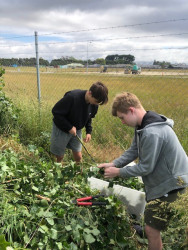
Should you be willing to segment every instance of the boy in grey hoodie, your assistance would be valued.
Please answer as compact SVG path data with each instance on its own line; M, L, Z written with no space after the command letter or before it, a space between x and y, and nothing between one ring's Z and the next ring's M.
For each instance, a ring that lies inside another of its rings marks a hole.
M104 163L97 166L100 168L104 168L104 174L105 178L112 178L117 176L125 178L140 176L142 177L144 183L147 203L145 211L145 230L148 240L148 249L153 250L158 250L162 249L162 243L160 231L166 229L168 220L168 208L169 204L178 198L178 192L182 193L188 185L188 158L175 133L172 128L173 126L173 121L163 116L151 111L146 111L137 97L131 93L124 92L115 97L112 107L112 115L120 118L123 124L135 128L135 134L130 148L121 155L121 156L110 163ZM132 166L128 164L137 159L138 158L138 163Z

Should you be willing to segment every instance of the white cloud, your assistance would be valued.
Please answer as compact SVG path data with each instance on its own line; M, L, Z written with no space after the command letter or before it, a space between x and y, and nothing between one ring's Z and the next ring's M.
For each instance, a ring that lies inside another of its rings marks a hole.
M186 0L180 0L152 1L146 0L141 1L117 0L98 0L94 1L82 0L68 0L35 0L31 1L19 0L0 0L1 7L0 12L0 32L1 36L0 41L0 57L26 57L35 56L34 31L38 31L39 37L39 54L45 59L59 58L64 55L70 55L76 58L86 59L87 55L91 59L107 56L109 54L133 54L137 60L146 60L150 61L157 60L163 60L177 62L188 62L187 53L187 49L179 49L184 47L188 47L187 38L187 30L188 20L186 19L188 10L188 4ZM162 48L180 48L176 50ZM83 31L81 32L70 32L72 31ZM88 54L87 51L87 43L88 45ZM29 35L31 37L24 37ZM52 34L47 36L46 34Z

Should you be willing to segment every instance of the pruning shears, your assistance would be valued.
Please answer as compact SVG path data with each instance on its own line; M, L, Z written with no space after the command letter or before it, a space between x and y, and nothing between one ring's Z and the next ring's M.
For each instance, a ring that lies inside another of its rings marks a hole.
M92 201L92 200L100 197L104 197L104 195L97 195L95 196L91 196L80 198L77 199L72 201L72 203L77 205L80 206L97 206L95 205L102 206L107 205L107 202L101 201Z

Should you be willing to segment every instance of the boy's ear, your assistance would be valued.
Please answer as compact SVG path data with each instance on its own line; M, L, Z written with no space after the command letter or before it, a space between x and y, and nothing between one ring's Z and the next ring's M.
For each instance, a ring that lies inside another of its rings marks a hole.
M132 112L130 113L134 113L135 108L133 107L129 107L129 110Z
M92 97L92 93L89 89L88 94L88 95Z

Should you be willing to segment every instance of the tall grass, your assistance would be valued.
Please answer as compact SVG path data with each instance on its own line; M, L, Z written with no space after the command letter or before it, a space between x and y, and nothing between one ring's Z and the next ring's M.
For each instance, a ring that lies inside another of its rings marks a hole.
M63 97L64 93L69 90L78 88L83 89L88 89L93 82L100 81L106 84L109 90L109 101L107 105L99 107L98 113L93 121L93 125L92 142L86 145L90 149L92 154L101 160L112 160L112 157L117 156L130 145L133 134L133 129L127 127L121 124L120 120L111 116L111 106L115 95L120 92L127 91L135 93L139 98L143 104L146 110L152 110L165 115L174 120L175 124L174 128L186 152L188 153L188 142L187 138L188 126L188 86L186 77L172 76L147 76L141 75L137 76L109 74L63 73L41 74L41 104L38 106L37 97L37 91L36 76L34 73L22 72L9 72L5 74L5 88L6 94L12 98L16 104L21 108L22 112L19 120L21 137L26 142L32 141L43 132L51 133L52 119L52 115L51 110L53 106L59 99Z

